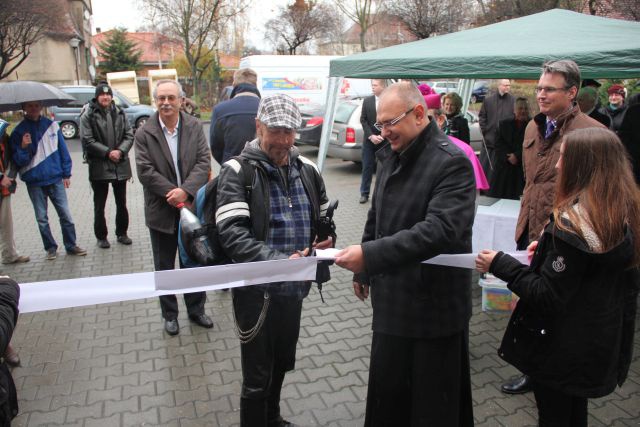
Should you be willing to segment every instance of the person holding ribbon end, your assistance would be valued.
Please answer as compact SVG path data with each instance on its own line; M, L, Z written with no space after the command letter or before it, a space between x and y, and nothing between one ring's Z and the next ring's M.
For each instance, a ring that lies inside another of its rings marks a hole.
M581 112L576 100L581 77L580 69L574 61L564 59L544 62L542 72L535 90L538 105L540 113L534 116L525 129L521 160L525 176L525 184L516 228L515 239L517 249L522 250L526 249L529 243L539 237L552 211L556 178L555 166L559 157L559 148L563 136L575 129L595 127L604 127L600 123ZM531 390L528 377L523 374L501 385L501 391L508 394L520 394Z
M421 261L443 254L471 253L471 237L475 206L476 186L472 164L466 156L439 128L435 120L429 119L424 98L411 81L392 84L382 93L377 112L377 127L388 143L376 153L382 167L378 177L361 244L349 246L337 254L335 263L355 273L353 284L356 296L364 301L371 290L373 313L373 335L367 397L365 426L472 426L474 422L468 347L468 328L471 315L471 270L426 264Z
M532 256L531 265L527 267L503 252L482 250L475 261L479 272L490 272L508 283L508 288L520 297L505 332L499 352L502 358L530 376L538 410L540 426L559 426L582 427L588 425L587 399L606 396L626 380L632 355L638 292L640 285L640 191L635 183L625 148L613 132L600 128L586 128L572 131L564 136L556 166L558 172L552 214L540 239L528 245Z
M330 202L326 194L323 180L315 164L301 155L293 145L296 131L301 123L300 111L292 98L279 94L262 98L257 111L256 126L257 138L247 144L239 157L228 160L222 166L218 180L216 220L220 242L226 253L236 263L240 263L295 258L308 255L311 248L326 249L335 243L335 232L323 241L317 242L319 223L326 217ZM254 286L233 288L233 310L240 343L243 379L240 404L240 424L244 427L262 426L275 427L294 425L282 418L280 411L280 393L286 372L294 369L303 298L309 294L310 282L281 282ZM325 281L328 276L328 266L319 263L318 278L322 271ZM253 170L253 177L248 180L243 176Z

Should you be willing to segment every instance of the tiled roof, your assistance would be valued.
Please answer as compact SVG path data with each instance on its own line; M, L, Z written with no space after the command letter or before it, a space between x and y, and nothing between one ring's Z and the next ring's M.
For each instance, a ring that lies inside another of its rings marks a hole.
M224 53L219 53L220 63L222 68L225 69L237 69L239 68L240 58L237 56Z
M159 59L159 55L163 63L167 63L173 60L175 56L183 53L182 45L177 41L169 38L159 33L151 32L127 32L127 39L135 43L137 47L142 53L140 60L143 63L157 63ZM99 54L98 60L102 61L103 59L100 54L100 48L99 45L105 41L113 30L102 32L93 36L93 43L98 50Z
M175 56L183 54L184 50L180 41L166 37L159 33L153 32L127 32L127 39L134 42L138 49L142 51L141 60L142 64L149 64L153 65L158 63L158 49L153 45L160 45L160 53L163 64L167 64L173 60ZM220 61L223 69L237 69L239 66L240 58L236 56L223 53L220 53ZM99 45L105 41L113 30L102 32L93 36L93 43L96 47L99 53L98 59L102 62Z

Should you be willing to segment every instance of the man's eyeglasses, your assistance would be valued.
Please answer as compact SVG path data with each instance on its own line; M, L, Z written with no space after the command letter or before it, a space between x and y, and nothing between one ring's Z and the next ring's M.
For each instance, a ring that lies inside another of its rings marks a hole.
M570 89L570 87L557 88L553 87L539 87L539 86L535 88L535 94L539 94L544 91L547 94L552 94L558 91L566 91Z
M403 113L397 117L389 121L381 123L379 122L374 123L374 127L379 131L381 131L386 127L390 127L395 125L399 122L414 110L415 106Z

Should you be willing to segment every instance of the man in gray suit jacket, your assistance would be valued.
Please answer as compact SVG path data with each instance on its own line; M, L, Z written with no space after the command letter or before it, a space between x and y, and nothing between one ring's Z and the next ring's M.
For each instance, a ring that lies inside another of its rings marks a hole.
M178 243L179 204L183 203L188 204L192 203L198 190L208 181L210 170L210 152L200 121L180 111L183 94L180 84L173 80L162 80L157 83L153 96L158 110L135 135L136 160L138 177L144 188L145 214L145 221L150 233L155 271L174 269ZM213 327L213 322L204 312L206 292L184 293L185 303L191 320L202 327L209 328ZM160 303L167 333L171 335L179 334L177 299L175 295L160 296Z

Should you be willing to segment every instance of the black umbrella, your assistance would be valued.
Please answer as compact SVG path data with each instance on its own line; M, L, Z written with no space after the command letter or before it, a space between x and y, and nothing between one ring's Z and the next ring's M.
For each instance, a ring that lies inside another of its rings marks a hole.
M0 112L13 111L21 110L24 103L29 102L40 102L44 107L51 106L58 106L63 105L75 100L72 96L55 87L50 84L32 81L11 81L13 82L0 83Z

